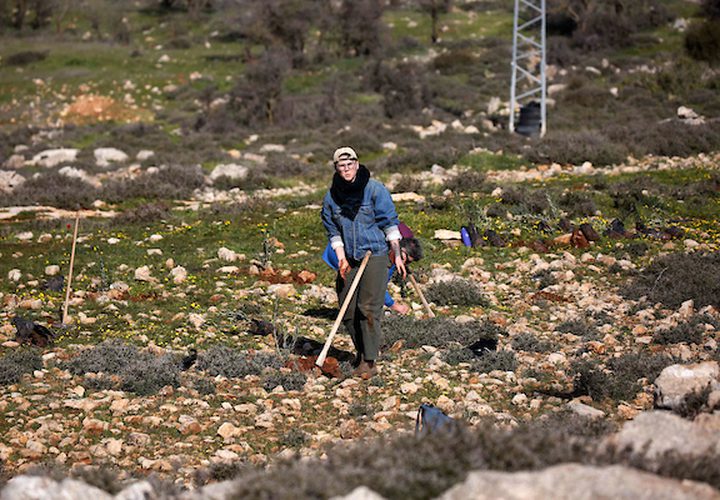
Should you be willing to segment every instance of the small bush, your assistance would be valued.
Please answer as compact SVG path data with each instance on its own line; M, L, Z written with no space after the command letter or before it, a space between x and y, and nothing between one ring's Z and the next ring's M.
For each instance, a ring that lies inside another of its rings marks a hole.
M308 442L309 438L307 434L301 430L296 428L292 428L287 432L280 437L278 444L283 447L295 448L295 449L299 448L303 446Z
M166 218L170 215L170 208L167 204L161 203L147 203L123 212L115 220L120 223L143 223L156 222Z
M26 349L22 348L10 352L0 358L0 386L4 386L16 383L20 380L23 374L30 373L43 368L42 358L38 352L32 349Z
M478 343L485 343L489 345L497 344L498 337L506 335L507 331L488 321L477 321L460 324L450 319L444 318L435 318L420 320L406 316L390 316L383 321L384 347L388 348L400 340L404 341L406 346L412 348L427 345L443 348L452 342L458 343L465 346L469 346Z
M685 36L685 48L688 54L694 59L701 61L716 62L720 61L720 20L712 20L699 23L693 23L690 27Z
M199 166L187 167L176 165L162 168L153 173L146 173L134 179L126 179L109 182L103 189L101 195L104 200L112 202L119 202L137 198L170 200L188 198L194 190L204 186L204 176Z
M231 378L238 378L252 374L257 375L267 368L274 369L279 369L282 365L282 360L274 354L258 353L252 356L242 352L238 352L226 346L215 346L199 354L196 366L197 370L204 371L213 376L219 375Z
M608 386L608 395L615 400L630 400L642 389L639 380L643 378L653 382L663 369L674 362L669 356L642 351L637 353L626 353L616 358L612 358L608 363L608 367L614 375L610 380Z
M8 55L5 59L5 65L10 66L23 66L42 61L46 59L49 53L48 51L34 51L30 50L15 53Z
M494 370L507 371L514 371L517 366L517 360L514 352L510 351L490 351L483 354L472 363L472 369L480 373L486 373Z
M86 386L101 389L121 389L141 395L154 394L167 385L178 387L179 383L180 366L175 357L170 354L158 357L150 353L140 351L136 348L114 339L102 343L90 349L85 350L65 364L65 368L75 375L95 374L86 378Z
M98 197L98 190L86 182L76 178L67 177L56 172L49 172L31 178L16 188L13 192L0 195L0 205L32 205L41 204L61 208L69 209L88 208Z
M450 348L445 352L443 357L445 361L449 364L454 366L460 363L469 363L475 360L475 356L474 352L470 349L466 347L457 345Z
M703 388L693 391L685 395L679 407L674 411L684 418L693 419L701 413L704 412L711 411L715 408L710 408L708 400L712 389L709 384Z
M202 377L194 380L192 385L195 390L200 394L204 396L211 395L216 393L216 384L211 378Z
M65 367L71 373L75 375L83 375L87 373L96 373L115 374L119 373L131 364L138 356L138 350L133 346L128 345L116 339L112 339L103 342L92 348L84 350L78 355L74 357L66 363Z
M159 357L145 353L145 355L140 357L133 363L121 372L122 384L122 389L140 395L148 395L156 393L165 386L179 387L179 381L180 367L172 355L166 355Z
M348 408L349 415L354 418L365 417L371 418L375 414L376 410L374 406L369 398L366 399L356 400L351 403Z
M594 400L598 401L604 399L608 394L609 377L598 364L596 361L582 359L571 362L571 371L573 374L573 395L577 396L584 395L588 395Z
M427 300L441 306L451 305L462 306L487 306L488 303L480 288L475 284L463 279L457 278L448 281L438 282L434 283L427 287L425 293Z
M486 187L485 181L486 179L486 174L479 172L470 170L462 173L462 174L452 177L445 181L444 186L445 189L449 189L455 192L462 192L467 193L482 192Z
M668 328L655 331L653 338L653 342L666 345L679 343L700 344L703 342L703 335L705 330L702 322L694 316L690 321L681 323L673 327Z
M307 380L307 378L305 374L297 372L286 373L277 371L264 376L262 381L263 387L266 391L270 392L278 386L282 386L287 391L297 391L302 390Z
M567 212L570 217L583 217L595 215L598 209L594 201L590 195L574 191L570 191L562 194L558 200L558 204L560 208Z
M699 308L709 305L720 308L720 252L704 254L700 253L686 254L679 253L658 257L635 277L629 285L621 288L621 293L628 298L637 299L645 295L650 302L660 302L669 308L678 308L684 301L693 300L695 307Z
M521 351L540 353L548 352L554 349L552 343L538 339L535 335L529 332L524 332L513 338L511 344L513 349Z
M586 341L597 340L602 337L595 325L583 319L576 319L563 322L556 327L556 330L563 333L570 333L579 337Z

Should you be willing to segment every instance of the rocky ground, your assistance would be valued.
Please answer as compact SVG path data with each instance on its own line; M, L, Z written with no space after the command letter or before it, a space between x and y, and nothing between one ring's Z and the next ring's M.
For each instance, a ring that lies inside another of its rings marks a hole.
M71 324L61 328L57 317L64 295L42 287L65 269L70 235L68 228L21 221L30 212L25 208L2 209L13 222L3 239L2 314L2 365L0 458L6 476L18 476L39 465L73 468L89 465L118 468L125 477L155 473L191 489L202 483L197 471L228 463L266 464L294 456L323 457L330 446L413 431L419 404L430 403L471 426L490 423L508 429L546 414L568 411L614 423L622 428L616 439L640 440L632 425L648 419L673 419L671 426L714 428L715 414L693 424L670 413L669 409L689 415L687 396L710 387L696 410L709 412L718 404L717 330L720 320L718 309L690 296L672 306L621 292L655 258L669 254L710 255L719 248L713 221L686 218L674 224L683 230L670 234L657 224L650 235L635 230L589 238L576 231L555 228L549 237L530 239L526 220L508 214L508 222L493 223L506 240L496 247L465 248L459 241L460 216L432 215L419 208L435 195L396 193L400 214L411 222L426 245L427 258L417 273L425 290L459 279L481 290L481 299L463 303L438 298L432 305L440 320L485 332L496 327L498 356L480 368L471 356L452 358L464 345L437 341L418 297L409 293L415 320L387 320L388 336L396 340L386 346L380 374L367 382L350 376L342 363L329 374L307 368L334 319L332 277L315 256L322 247L322 235L302 233L304 225L318 231L316 204L323 186L304 186L255 194L266 201L259 209L245 206L248 219L223 222L223 215L211 218L204 207L248 203L243 191L217 193L210 187L196 191L195 199L174 210L185 220L136 226L90 226L80 233L79 260L70 304ZM85 350L108 338L122 339L159 358L168 354L178 362L191 346L199 351L199 362L147 395L139 395L120 380L98 381L98 374L79 372L71 363ZM582 178L599 174L624 177L691 171L713 173L719 157L702 155L691 159L648 158L608 169L551 166L485 174L496 185L492 199L519 183ZM42 348L39 366L10 360L22 348L11 320L15 316L31 317L57 331L55 343ZM285 363L235 378L213 365L213 346L227 345L242 353L270 353ZM661 367L623 371L612 360L666 356ZM458 174L458 169L435 169L417 178L426 185L439 185ZM715 497L718 491L704 486L677 486L688 497ZM487 474L467 479L505 491L503 476ZM247 334L260 319L269 321L277 333L264 336ZM351 350L347 337L337 337L335 356L341 363ZM610 225L609 216L598 215L587 219L600 234ZM113 215L113 207L99 201L96 214ZM288 195L309 201L287 208ZM649 447L658 453L670 445L663 440ZM686 368L660 369L675 364L703 363ZM613 389L622 376L632 388ZM643 253L632 250L639 240L647 247ZM298 344L278 343L279 333ZM456 195L447 190L439 197L452 200ZM689 441L667 438L682 448ZM685 324L691 330L670 335ZM451 490L447 498L465 497ZM303 378L289 376L300 369Z

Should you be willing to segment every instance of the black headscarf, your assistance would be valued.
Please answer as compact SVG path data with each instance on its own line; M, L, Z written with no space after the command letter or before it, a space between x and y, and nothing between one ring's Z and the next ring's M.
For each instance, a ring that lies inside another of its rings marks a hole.
M352 220L354 220L362 203L364 190L370 178L370 171L363 165L359 165L357 174L353 182L346 182L336 171L333 177L330 193L333 200L341 209L342 214Z

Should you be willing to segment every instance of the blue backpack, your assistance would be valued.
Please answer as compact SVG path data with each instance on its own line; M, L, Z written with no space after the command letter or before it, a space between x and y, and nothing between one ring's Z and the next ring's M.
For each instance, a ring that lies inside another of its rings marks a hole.
M441 431L450 431L454 429L456 424L455 420L447 415L441 410L433 405L423 403L419 408L417 413L415 431L415 435L424 435L430 433Z

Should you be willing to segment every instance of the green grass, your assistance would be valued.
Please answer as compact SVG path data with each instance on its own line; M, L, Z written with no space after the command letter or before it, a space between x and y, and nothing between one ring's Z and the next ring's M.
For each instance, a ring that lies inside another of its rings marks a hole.
M515 155L505 154L498 154L488 151L483 151L476 153L469 153L458 160L459 164L481 172L492 170L514 170L528 163L521 158Z

